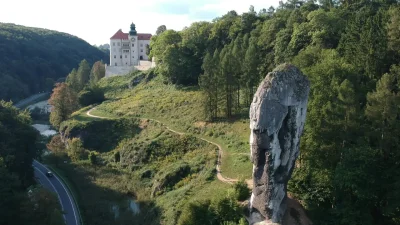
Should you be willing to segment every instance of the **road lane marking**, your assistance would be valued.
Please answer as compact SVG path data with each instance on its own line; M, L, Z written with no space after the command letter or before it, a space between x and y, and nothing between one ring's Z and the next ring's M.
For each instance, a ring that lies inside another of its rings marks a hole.
M75 224L77 224L78 225L79 223L76 216L75 207L74 207L75 205L72 200L69 193L65 187L63 183L64 182L61 182L59 178L55 175L54 176L59 182L61 184L69 199L72 207L75 220ZM35 160L35 162L44 167L45 169L46 167L44 165ZM47 176L46 178L48 179Z
M35 169L41 173L49 182L53 188L58 197L62 210L64 212L64 208L62 203L61 198L58 192L57 191L57 190L48 177L39 169L35 166L33 166L34 168ZM66 218L65 213L63 213L63 215L65 222L66 220Z

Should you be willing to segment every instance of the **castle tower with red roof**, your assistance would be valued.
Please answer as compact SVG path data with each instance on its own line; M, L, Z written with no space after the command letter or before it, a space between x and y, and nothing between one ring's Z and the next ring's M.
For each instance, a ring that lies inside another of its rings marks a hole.
M130 27L129 33L124 33L120 28L110 39L110 67L123 67L128 68L140 65L140 61L144 60L148 61L149 59L146 51L150 43L151 34L141 33L137 33L136 28L133 22Z

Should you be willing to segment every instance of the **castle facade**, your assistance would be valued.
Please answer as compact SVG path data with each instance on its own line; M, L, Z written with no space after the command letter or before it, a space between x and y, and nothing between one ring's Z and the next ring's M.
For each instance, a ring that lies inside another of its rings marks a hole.
M151 34L143 33L137 33L136 31L135 24L131 23L130 29L129 33L124 33L120 28L110 39L110 67L129 67L136 66L140 65L140 60L146 61L150 60L146 51L150 43L150 40L152 36Z

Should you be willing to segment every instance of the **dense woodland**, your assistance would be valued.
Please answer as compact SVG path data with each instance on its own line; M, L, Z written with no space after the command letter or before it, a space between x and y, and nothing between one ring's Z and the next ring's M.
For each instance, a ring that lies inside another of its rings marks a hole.
M57 197L53 194L36 185L32 165L33 158L41 154L38 150L42 148L39 142L39 134L31 125L31 120L28 111L21 111L16 108L9 102L0 101L0 224L30 225L29 224L64 225L61 209Z
M64 33L44 29L27 27L12 24L0 23L0 99L17 101L32 94L45 91L51 91L54 84L59 78L63 78L83 59L87 59L91 65L98 60L104 60L105 64L109 61L107 51L103 51L74 36Z
M234 10L210 22L197 22L179 32L160 28L157 35L152 37L150 48L151 56L155 56L158 64L157 72L168 82L179 85L199 85L203 91L205 117L209 120L248 117L248 108L256 88L267 73L280 64L286 62L296 65L306 74L311 82L311 88L305 133L301 143L301 154L288 189L294 196L303 202L315 224L324 225L375 225L400 224L400 151L399 147L400 137L400 92L400 3L392 0L374 1L322 1L318 3L293 0L280 4L278 8L263 9L258 12L253 8L239 16Z

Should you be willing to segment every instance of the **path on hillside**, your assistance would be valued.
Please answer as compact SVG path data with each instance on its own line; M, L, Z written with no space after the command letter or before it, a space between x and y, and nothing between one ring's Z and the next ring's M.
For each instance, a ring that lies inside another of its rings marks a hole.
M223 151L222 147L218 144L209 140L199 137L198 138L218 147L218 158L216 167L217 175L218 180L223 181L221 182L232 184L238 181L238 179L234 179L226 177L224 177L221 173L220 167L221 161L223 155ZM181 135L187 134L185 133L174 130L170 128L159 120L147 118L143 118L141 119L146 119L154 121L161 124L166 127L166 129L172 132ZM104 119L110 119L112 118L106 117L98 116L91 114L91 111L96 109L95 107L87 111L86 115L90 117ZM253 183L251 179L246 179L247 186L251 189L252 189Z

